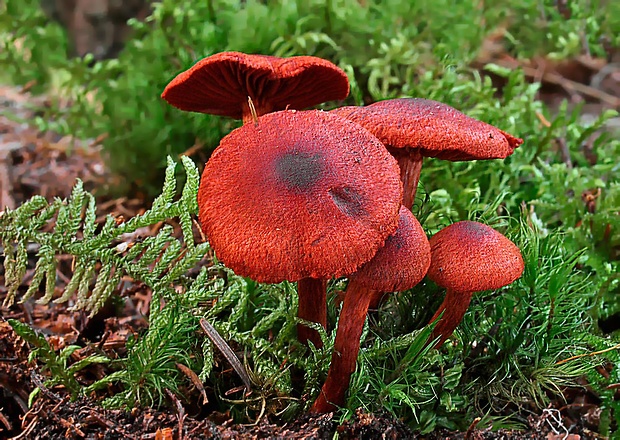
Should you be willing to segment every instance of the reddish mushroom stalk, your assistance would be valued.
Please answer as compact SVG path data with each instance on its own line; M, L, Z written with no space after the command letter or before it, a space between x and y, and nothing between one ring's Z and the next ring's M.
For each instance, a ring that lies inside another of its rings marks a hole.
M413 205L418 184L423 157L434 157L445 160L456 161L498 159L508 157L523 141L493 126L470 117L443 103L419 98L402 98L382 101L363 107L344 107L331 110L340 116L354 121L366 128L379 139L398 160L404 185L403 205L410 209Z
M344 404L346 392L349 386L350 379L355 369L360 347L360 339L370 302L374 297L383 293L409 289L416 285L424 276L430 264L430 245L419 222L407 208L401 207L399 214L399 222L397 231L388 238L385 244L372 259L351 276L344 299L337 330L329 373L320 394L312 407L312 411L322 413L331 411Z
M329 372L320 394L312 407L312 412L323 413L335 410L337 406L342 406L345 400L346 392L349 387L350 379L355 370L360 347L359 343L366 317L370 300L375 292L352 279L348 286L341 311ZM357 344L351 343L357 341Z
M447 338L451 336L462 320L470 304L474 292L460 292L448 289L445 296L444 300L436 312L430 320L429 323L433 322L443 313L440 321L435 326L431 335L430 339L433 340L438 337L440 337L435 346L437 348L441 346Z
M326 290L327 280L311 278L304 278L298 281L298 318L308 321L318 323L325 329L327 324ZM306 345L309 340L318 348L322 347L322 341L318 332L304 324L299 324L297 327L298 340Z
M471 221L461 221L448 226L437 233L430 239L431 251L431 263L427 276L439 286L446 288L446 295L442 303L430 322L434 321L443 313L432 334L431 339L440 338L434 347L440 347L461 322L470 303L473 293L486 290L498 289L511 283L520 277L524 269L524 263L519 248L507 238L487 225Z

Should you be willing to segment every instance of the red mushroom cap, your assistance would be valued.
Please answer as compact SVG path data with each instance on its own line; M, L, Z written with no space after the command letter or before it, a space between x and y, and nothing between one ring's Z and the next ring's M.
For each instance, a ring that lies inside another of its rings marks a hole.
M257 124L247 124L235 130L223 139L204 169L198 195L199 215L202 226L218 257L235 272L262 282L296 281L306 277L327 278L351 273L374 255L397 226L402 189L397 164L378 140L359 125L325 112L317 111L281 111L260 117Z
M241 119L247 106L248 96L252 99L259 116L268 112L286 109L301 109L319 104L329 100L342 100L349 94L349 85L347 75L331 62L313 56L302 56L287 58L259 55L251 55L235 52L222 52L203 59L187 70L181 73L169 83L162 94L162 98L181 110L207 113Z
M436 157L443 160L460 161L504 158L512 154L523 141L491 125L465 115L451 106L435 101L417 98L403 98L382 101L363 107L344 107L332 110L332 112L358 123L370 131L390 149L408 148L419 151L424 157Z
M441 287L458 292L475 292L499 288L508 285L520 277L524 269L524 264L520 250L516 245L500 233L488 226L477 222L469 221L462 221L453 224L441 230L430 239L431 251L431 263L427 276Z
M378 250L375 256L349 278L369 289L379 292L393 292L405 290L412 288L420 282L425 276L431 261L430 244L422 227L410 210L401 205L399 213L399 221L397 231L388 237L383 247Z

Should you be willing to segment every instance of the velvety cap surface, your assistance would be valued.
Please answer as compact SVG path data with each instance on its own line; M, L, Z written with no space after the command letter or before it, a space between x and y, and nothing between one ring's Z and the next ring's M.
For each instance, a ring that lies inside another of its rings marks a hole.
M431 263L428 273L428 277L442 287L460 292L474 292L499 288L511 283L520 277L524 268L524 264L521 253L518 247L504 236L487 225L471 221L462 221L453 224L441 230L430 239L431 251Z
M475 160L504 158L512 154L523 141L491 125L470 117L450 106L436 101L417 98L403 98L382 101L363 107L342 107L331 111L342 117L352 120L365 127L387 146L394 149L408 148L418 150L423 156L455 161Z
M392 292L410 289L419 283L425 276L431 261L430 245L422 227L413 214L406 208L401 206L399 213L399 221L397 230L387 238L384 246L378 250L374 257L360 268L355 274L351 275L351 279L355 278L356 282L370 289L380 292Z
M262 109L262 113L286 109L301 109L319 104L326 101L345 99L349 92L349 83L346 74L331 62L313 56L302 56L287 58L259 55L250 55L237 52L223 52L203 59L186 71L181 73L169 83L162 94L163 98L174 106L182 110L206 113L241 119L248 97L252 99L257 109Z
M249 123L235 130L223 139L204 169L198 195L199 215L202 226L218 258L237 273L264 282L296 281L304 277L325 278L352 273L375 254L390 234L396 230L402 191L397 163L377 139L358 125L329 113L318 111L282 111L261 116L257 124Z

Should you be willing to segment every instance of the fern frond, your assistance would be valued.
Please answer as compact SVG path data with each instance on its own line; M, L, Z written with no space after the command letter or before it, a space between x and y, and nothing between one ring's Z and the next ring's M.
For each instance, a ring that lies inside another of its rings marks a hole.
M20 301L24 301L38 293L43 283L44 291L38 302L45 304L53 299L56 286L56 274L59 255L71 255L74 259L73 275L56 302L65 302L76 296L72 309L96 313L116 288L122 276L126 275L152 288L156 295L174 294L173 286L209 251L208 243L194 244L192 215L198 212L196 197L199 184L199 170L189 158L183 157L182 162L185 169L186 181L179 198L175 200L177 184L175 176L175 163L169 158L161 195L154 201L151 209L120 224L113 216L107 216L101 230L97 232L95 198L84 190L82 181L77 181L69 198L65 200L55 199L49 203L42 197L36 196L14 210L6 210L0 218L0 242L4 251L5 282L9 291L4 304L9 305L13 303L26 274L28 261L28 248L38 249L37 260L31 282ZM127 243L127 235L173 218L178 218L183 235L182 239L175 238L172 226L165 224L156 235L148 237L141 242Z

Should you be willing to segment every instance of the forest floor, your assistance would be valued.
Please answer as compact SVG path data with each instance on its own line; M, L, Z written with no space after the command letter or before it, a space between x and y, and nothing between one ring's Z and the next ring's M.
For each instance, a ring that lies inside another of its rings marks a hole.
M90 320L84 312L71 311L65 304L40 305L31 300L0 309L0 438L41 439L79 438L173 439L220 438L224 439L265 438L330 439L337 433L341 439L408 438L452 439L560 439L601 438L596 433L599 411L596 396L586 388L565 390L565 398L554 402L547 409L525 416L529 426L521 431L477 429L475 419L465 433L441 431L419 437L402 423L383 414L368 414L358 410L351 421L341 424L333 414L305 416L281 426L264 418L254 425L234 425L229 414L216 413L197 419L177 400L171 407L162 409L136 408L132 411L104 410L93 400L70 401L63 388L48 389L43 385L46 373L36 361L29 361L30 347L14 333L6 319L19 319L45 335L51 345L58 350L74 343L84 347L73 354L76 361L89 355L94 348L122 354L129 335L136 334L148 324L145 319L149 298L138 294L120 317L104 309ZM97 140L86 142L48 132L42 133L29 123L37 113L32 106L46 106L46 97L33 97L23 89L0 85L0 207L14 208L35 194L48 198L69 196L76 178L83 179L86 189L95 190L106 182L106 171ZM546 81L547 100L552 106L556 98L568 97L573 100L586 100L584 120L607 108L620 108L620 69L613 71L596 88L582 79L583 75L594 78L596 66L578 60L567 66L558 66L540 73L536 66L524 66L532 71L532 78ZM129 218L146 209L146 201L124 197L114 199L98 198L98 214L102 220L108 214ZM36 249L30 252L32 260L22 288L26 288L34 269ZM28 395L37 385L42 391L32 405L28 405ZM97 379L104 375L103 367L94 365L87 372ZM59 266L59 278L67 277L71 261ZM6 291L3 281L0 285L0 305L5 297Z

